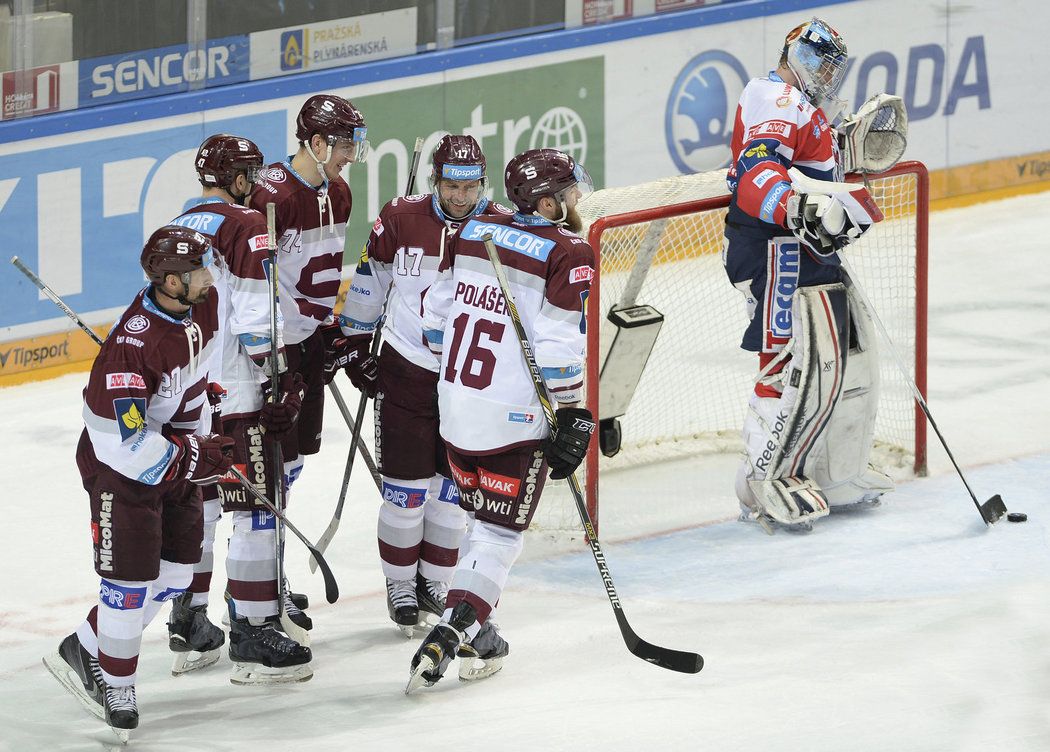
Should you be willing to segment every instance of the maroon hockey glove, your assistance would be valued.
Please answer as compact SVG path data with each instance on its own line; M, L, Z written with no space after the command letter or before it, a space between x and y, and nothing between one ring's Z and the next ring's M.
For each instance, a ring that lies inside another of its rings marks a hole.
M300 411L302 402L306 389L305 383L300 374L287 371L281 375L279 388L280 392L277 399L272 397L269 381L264 386L264 399L265 403L260 411L259 422L264 430L273 437L278 438L288 433L294 427Z
M206 387L206 393L212 416L212 431L219 434L223 433L223 428L221 412L222 401L228 393L220 384L213 382L209 382Z
M173 435L169 439L176 449L176 455L164 480L168 481L182 479L203 485L213 483L226 474L233 462L234 439L217 433L206 436L198 435Z
M551 470L550 475L551 479L564 479L576 470L585 457L591 436L596 428L590 410L582 408L572 408L562 407L555 412L556 428L543 444L543 450Z
M331 325L322 330L325 341L325 379L328 384L339 369L344 369L353 386L370 397L374 397L378 370L378 364L369 351L373 335L368 334L343 336L339 325Z

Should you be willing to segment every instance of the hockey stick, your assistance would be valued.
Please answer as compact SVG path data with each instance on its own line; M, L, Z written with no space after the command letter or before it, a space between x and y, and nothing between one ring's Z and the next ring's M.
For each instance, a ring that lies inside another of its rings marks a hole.
M272 457L274 477L275 544L276 572L278 591L278 612L280 624L287 635L303 646L309 646L309 635L307 631L292 621L286 612L287 585L284 567L284 520L285 496L282 447L280 439L274 439L272 449ZM269 315L270 349L270 387L271 399L276 400L280 398L277 323L278 291L278 277L275 203L266 203L267 239L267 249L270 271L268 278L270 310Z
M924 398L907 369L886 328L847 262L843 258L842 265L848 286L852 288L861 304L875 323L901 374L913 393L914 398L930 424L947 454L968 493L986 525L993 525L1006 514L1007 509L1000 494L996 494L981 504L967 481L945 439L938 427Z
M23 264L17 255L11 258L11 263L28 278L71 319L101 347L104 341L88 326L82 321L78 315L33 272Z
M382 481L373 457L363 439L359 435L356 445L375 484L377 489L381 491ZM347 426L353 435L356 430L356 424L340 391L333 382L331 391L332 395Z
M593 556L627 648L634 655L660 667L684 673L697 673L703 668L704 660L699 654L665 648L644 641L636 634L627 621L602 550L585 504L577 477L574 472L568 476L569 485ZM556 424L555 413L547 393L547 389L509 287L507 277L491 235L482 238L502 292L519 341L522 354L530 373L536 393L551 433L555 431Z
M310 551L312 555L319 565L324 579L326 594L326 600L330 603L335 603L340 595L338 585L328 564L321 553L276 506L273 502L257 489L236 466L231 466L230 471L256 500L270 511L280 522L294 533Z
M356 455L359 449L364 456L365 461L376 480L381 493L381 480L365 445L360 437L368 398L366 394L361 394L355 420L351 420L345 404L333 381L329 386L352 433L351 443L346 462L343 479L337 504L332 518L318 542L318 549L323 552L327 549L338 530ZM424 139L417 136L414 146L414 150L404 195L409 195L413 192ZM370 357L376 357L380 347L383 316L377 322L370 349ZM316 565L312 558L309 564L311 571L315 571Z

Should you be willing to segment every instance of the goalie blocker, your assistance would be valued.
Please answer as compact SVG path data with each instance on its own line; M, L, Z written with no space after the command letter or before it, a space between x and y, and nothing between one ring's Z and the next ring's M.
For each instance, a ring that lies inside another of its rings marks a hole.
M874 433L878 391L877 353L871 321L841 283L798 289L793 296L792 315L796 327L790 343L760 372L759 383L780 392L780 397L752 395L744 428L746 457L737 478L737 493L746 514L791 527L805 525L828 514L831 506L872 502L894 487L890 479L867 465Z

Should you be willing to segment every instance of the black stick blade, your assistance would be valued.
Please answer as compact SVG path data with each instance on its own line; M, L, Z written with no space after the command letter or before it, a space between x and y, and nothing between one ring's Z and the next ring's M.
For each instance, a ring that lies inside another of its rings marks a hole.
M996 494L979 507L982 517L988 525L992 525L999 521L1008 511L1000 495Z
M325 585L327 602L331 604L335 603L339 597L339 590L338 585L330 568L327 562L318 549L308 545L308 549L321 570Z
M662 668L682 673L693 674L700 672L704 665L704 659L700 654L660 647L644 641L633 631L621 609L616 608L614 611L627 647L632 654L652 664Z

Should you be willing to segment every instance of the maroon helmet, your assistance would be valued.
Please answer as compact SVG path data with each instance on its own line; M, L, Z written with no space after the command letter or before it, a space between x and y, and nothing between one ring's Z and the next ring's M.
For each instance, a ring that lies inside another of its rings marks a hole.
M150 282L161 284L168 273L181 275L210 266L213 261L213 255L211 243L206 236L188 228L177 225L165 225L154 232L146 242L141 254L140 263Z
M367 151L367 129L363 115L350 101L336 95L325 94L312 96L303 104L296 121L296 138L303 143L308 143L314 134L320 134L331 146L337 140L348 140L364 146L358 146L356 161L362 161Z
M264 156L255 143L248 139L228 134L216 134L207 138L199 147L195 163L200 182L203 186L224 188L232 185L239 173L244 172L249 183L255 184L260 169L264 164Z
M517 155L508 162L505 172L505 188L508 197L520 212L529 213L535 212L540 199L546 195L559 201L563 191L578 184L585 193L592 189L593 184L587 172L568 155L555 149L533 149Z
M479 143L470 135L445 135L440 141L434 151L432 160L433 166L431 181L434 186L439 179L460 180L478 180L485 181L486 160Z

